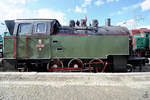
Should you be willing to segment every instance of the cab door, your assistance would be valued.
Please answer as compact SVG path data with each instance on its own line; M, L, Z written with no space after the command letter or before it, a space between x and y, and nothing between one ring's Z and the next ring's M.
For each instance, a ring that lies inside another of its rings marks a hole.
M26 43L26 39L25 38L30 35L31 35L32 31L33 25L32 23L19 23L18 25L16 37L16 58L21 59L25 58L26 56L25 57L26 45L25 47Z

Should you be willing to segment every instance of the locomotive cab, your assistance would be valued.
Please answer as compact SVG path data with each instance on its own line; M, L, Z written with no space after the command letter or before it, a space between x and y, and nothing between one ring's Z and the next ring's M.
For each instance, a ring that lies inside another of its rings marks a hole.
M4 58L11 59L44 59L48 59L51 57L48 49L50 49L50 44L49 46L51 39L51 35L56 33L57 30L60 25L58 21L54 19L18 19L17 21L16 19L14 26L13 31L11 29L13 28L9 27L8 27L10 32L12 33L13 32L13 35L9 36L5 36L4 38L4 42L6 45L5 44L4 47ZM11 25L9 20L8 22L7 20L7 25ZM11 44L9 45L6 44ZM40 52L41 51L43 52Z
M130 35L132 36L132 40L133 50L135 54L136 55L142 57L150 57L150 30L145 28L140 28L142 29L135 29L131 30L131 34Z

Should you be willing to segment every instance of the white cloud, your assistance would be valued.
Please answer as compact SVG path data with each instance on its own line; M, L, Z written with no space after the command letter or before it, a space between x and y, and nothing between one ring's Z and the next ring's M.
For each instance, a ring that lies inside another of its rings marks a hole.
M83 4L79 5L81 6L76 5L74 11L78 13L87 13L87 6L91 5L92 1L93 0L84 0ZM67 10L70 11L72 10Z
M98 6L103 4L105 3L101 0L97 0L94 4Z
M138 3L133 5L132 4L131 8L135 9L139 7L140 7L141 3Z
M118 2L120 0L107 0L107 3L114 2Z
M145 0L145 1L141 3L142 12L143 11L145 11L150 9L150 0Z
M139 6L142 10L143 11L150 10L150 0L145 0L145 1L141 3L137 3L130 6L124 7L121 9L125 11L126 10L139 8Z
M76 6L75 8L75 12L82 13L87 13L87 10L84 8L78 7L80 6Z
M4 2L1 1L0 4L0 11L1 9L0 14L0 20L11 19L24 18L31 15L33 14L29 12L31 12L31 11L25 8L21 7L21 8L16 6L16 5L11 4Z
M126 7L123 7L122 10L125 11L131 9L135 9L139 7L140 7L141 3L137 3Z
M134 27L136 23L135 19L129 19L131 20L124 21L117 23L117 26L122 26L130 28L133 28Z
M92 0L84 0L84 4L83 2L82 7L85 7L91 4Z
M111 16L113 16L117 14L119 15L124 13L126 11L133 9L139 8L141 4L142 3L137 3L129 6L123 7L118 11L114 13L111 14Z
M8 0L8 2L16 4L18 3L25 4L26 2L26 0Z
M120 15L120 14L123 12L119 11L116 13Z
M50 18L57 19L59 20L61 24L66 24L65 19L66 21L65 13L64 13L60 11L56 11L51 9L46 9L48 8L43 9L31 10L24 7L26 6L17 6L17 4L12 4L3 0L1 1L0 2L0 20L4 20L15 19L32 18ZM32 1L34 0L29 0Z
M27 2L31 3L29 2L34 2L38 0L8 0L9 3L16 4L26 4Z
M137 29L140 28L145 28L150 29L150 26L146 25L142 26L137 27Z
M52 19L56 19L60 21L60 23L67 24L64 22L65 18L65 14L63 12L51 10L52 9L48 9L44 8L46 9L40 9L37 11L37 15L36 18L45 18Z

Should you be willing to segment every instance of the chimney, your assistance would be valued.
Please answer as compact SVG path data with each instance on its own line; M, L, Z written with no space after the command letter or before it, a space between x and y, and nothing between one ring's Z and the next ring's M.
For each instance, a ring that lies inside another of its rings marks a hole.
M111 19L109 18L107 18L105 24L107 26L111 26Z

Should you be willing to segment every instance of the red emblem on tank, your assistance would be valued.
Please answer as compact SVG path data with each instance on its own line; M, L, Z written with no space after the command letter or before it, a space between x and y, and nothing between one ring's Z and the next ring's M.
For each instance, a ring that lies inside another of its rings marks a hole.
M42 44L42 39L41 41L39 38L38 43L36 46L40 52L42 49L42 48L46 47L44 46L46 45Z

